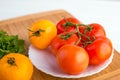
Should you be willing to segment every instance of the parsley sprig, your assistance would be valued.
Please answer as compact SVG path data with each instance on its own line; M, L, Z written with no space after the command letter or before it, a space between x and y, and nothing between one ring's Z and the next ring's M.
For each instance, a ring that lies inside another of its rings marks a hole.
M13 36L15 35L9 35L4 31L0 31L0 59L5 55L9 53L13 53L11 52L16 53L24 53L25 49L24 48L24 40L20 39L18 39L18 35Z

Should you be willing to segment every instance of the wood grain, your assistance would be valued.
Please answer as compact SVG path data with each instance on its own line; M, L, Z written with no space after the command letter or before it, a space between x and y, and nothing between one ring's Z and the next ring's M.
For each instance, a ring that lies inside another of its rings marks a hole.
M45 19L50 20L56 24L56 23L64 17L71 17L72 15L67 12L63 10L54 10L56 11L52 11L40 13L28 15L12 19L1 21L0 22L0 30L3 30L7 32L11 35L19 35L19 39L20 38L25 40L26 54L27 54L28 47L30 44L29 40L28 39L28 30L27 30L32 23L40 19ZM120 63L119 65L120 58L120 54L118 54L118 53L115 49L114 53L114 57L112 62L107 68L100 72L94 75L82 78L72 79L67 79L54 77L50 75L44 73L38 70L34 67L34 72L31 80L116 80L120 78Z

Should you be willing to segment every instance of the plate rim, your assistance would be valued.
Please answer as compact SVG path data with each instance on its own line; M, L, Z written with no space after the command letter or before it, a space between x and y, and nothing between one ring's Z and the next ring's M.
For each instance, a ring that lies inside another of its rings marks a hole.
M32 44L29 46L28 55L28 56L34 66L40 71L44 73L55 77L64 78L78 78L87 77L95 74L100 72L109 66L113 59L114 55L114 48L112 49L112 53L108 60L109 60L111 61L108 61L108 62L105 66L98 70L99 69L95 70L95 72L87 75L81 76L69 75L68 73L69 77L67 76L62 75L62 76L57 74L55 75L54 73L54 75L49 72L48 74L48 72L41 69L39 69L39 67L34 64L31 59L29 53L30 55L30 50L31 46L35 48ZM107 61L107 60L105 61L106 63ZM37 48L36 47L36 49L37 49ZM79 75L79 74L78 73L78 75Z

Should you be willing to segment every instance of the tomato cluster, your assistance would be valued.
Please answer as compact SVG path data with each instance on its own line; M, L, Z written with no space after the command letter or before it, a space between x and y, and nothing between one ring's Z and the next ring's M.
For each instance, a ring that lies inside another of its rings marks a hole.
M110 57L112 52L112 44L110 40L106 37L106 33L105 30L100 24L94 23L86 25L80 22L80 21L73 17L68 17L70 18L65 18L61 20L57 23L57 35L52 41L50 45L52 51L55 56L56 56L58 64L63 71L70 74L78 74L85 70L88 66L89 64L94 65L98 65L102 63Z
M58 64L61 69L62 70L67 73L70 74L78 74L85 70L88 66L89 65L98 65L102 63L108 59L111 55L112 51L112 44L110 40L106 37L106 33L103 27L99 24L95 23L89 24L87 25L82 23L77 19L73 17L68 17L70 18L65 18L59 21L56 26L51 22L47 20L41 20L35 23L30 27L29 32L29 38L32 45L39 49L46 49L49 45L53 54L57 59Z

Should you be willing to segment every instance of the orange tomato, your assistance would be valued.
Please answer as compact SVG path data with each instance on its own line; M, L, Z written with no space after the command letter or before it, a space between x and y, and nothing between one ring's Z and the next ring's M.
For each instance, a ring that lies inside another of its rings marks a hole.
M40 20L36 22L29 28L29 34L28 32L29 36L29 37L31 44L37 48L42 49L44 49L48 47L52 40L57 34L57 30L55 24L47 20Z
M89 58L88 54L85 50L84 48L78 46L72 45L65 45L59 49L57 55L56 54L58 64L61 69L62 70L67 73L70 74L78 74L85 70L88 66L89 62Z
M17 53L10 53L6 55L0 60L0 80L30 80L31 77L33 72L33 66L30 60L25 56L21 54Z

